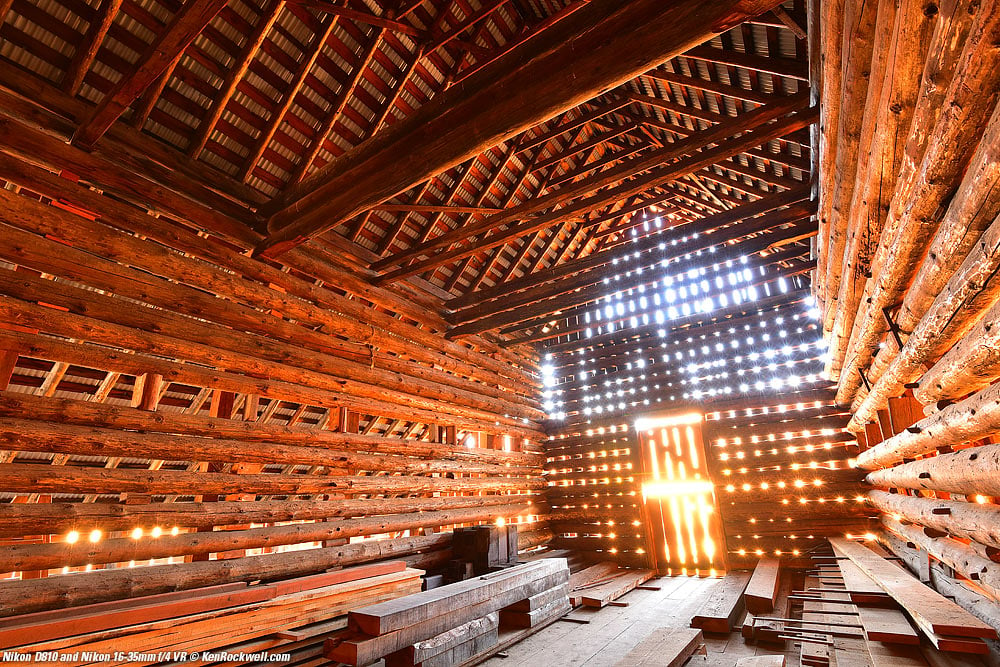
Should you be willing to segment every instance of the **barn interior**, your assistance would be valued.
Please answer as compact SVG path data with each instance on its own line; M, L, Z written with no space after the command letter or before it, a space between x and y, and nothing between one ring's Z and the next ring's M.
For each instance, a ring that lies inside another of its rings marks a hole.
M9 664L514 666L629 665L936 667L1000 665L1000 187L1000 6L986 0L0 0L0 652Z

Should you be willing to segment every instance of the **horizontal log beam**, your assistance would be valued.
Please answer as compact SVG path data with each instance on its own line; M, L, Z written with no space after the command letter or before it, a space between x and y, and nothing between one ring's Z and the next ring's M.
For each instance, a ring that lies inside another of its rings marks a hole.
M131 537L104 539L96 543L81 541L74 544L63 542L9 545L0 554L0 572L30 571L98 564L122 563L178 556L196 556L244 549L263 548L397 532L427 528L494 520L498 517L511 518L517 515L516 506L501 506L354 518L330 522L299 523L292 525L206 532L196 532L135 539Z
M217 438L259 444L265 448L270 443L375 454L487 463L509 466L539 466L545 461L543 456L530 453L447 445L418 440L347 433L306 426L290 426L254 421L243 421L169 412L153 413L133 408L69 399L38 397L18 392L0 392L0 416L7 418L29 418L41 421L97 428L135 431L206 438Z
M971 442L994 435L1000 428L1000 384L995 384L957 403L948 405L862 453L857 457L857 466L867 470L889 467L903 460L915 458L942 449Z
M318 446L303 446L213 438L184 437L173 434L136 433L131 432L5 417L0 419L0 450L52 453L75 455L142 458L153 460L230 463L235 462L296 464L322 466L337 471L358 470L373 472L398 472L412 474L440 473L501 475L508 474L518 475L531 474L535 468L459 461L423 460L394 455L370 454L334 450Z
M961 494L982 494L988 496L1000 496L1000 445L985 445L923 459L868 473L866 480L874 486L882 488L902 488L938 491Z
M960 538L971 540L983 545L1000 549L1000 506L992 504L982 504L898 494L877 490L868 491L867 498L870 505L887 515L913 523Z
M536 490L546 487L542 478L495 477L465 478L403 476L377 476L261 473L251 474L212 473L165 470L87 468L78 466L22 464L0 464L0 483L6 491L16 493L114 494L129 493L168 495L239 494L286 495L342 494L355 495L415 492L504 491Z
M157 526L196 529L211 529L215 527L286 521L304 521L351 517L369 517L388 514L431 512L479 507L511 506L517 515L526 512L543 513L544 506L536 504L537 496L515 495L477 495L464 496L314 500L223 501L205 502L172 502L133 504L123 503L0 503L0 537L22 537L38 535L53 535L75 530L85 535L92 530L130 532L137 527L147 532Z

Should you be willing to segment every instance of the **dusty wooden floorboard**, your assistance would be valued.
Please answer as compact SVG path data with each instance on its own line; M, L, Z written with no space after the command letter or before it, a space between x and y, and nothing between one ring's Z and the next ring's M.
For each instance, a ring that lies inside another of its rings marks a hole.
M659 591L634 590L620 600L628 603L628 607L610 607L599 610L578 609L572 613L573 618L589 618L590 624L555 623L507 650L507 658L494 658L484 664L490 667L539 667L543 665L557 667L610 667L659 627L688 627L691 618L721 580L676 577L656 580L656 584L662 587ZM779 653L745 644L738 632L727 635L706 635L707 656L693 656L687 664L697 667L732 667L740 657ZM785 654L788 667L798 667L797 653L790 651Z

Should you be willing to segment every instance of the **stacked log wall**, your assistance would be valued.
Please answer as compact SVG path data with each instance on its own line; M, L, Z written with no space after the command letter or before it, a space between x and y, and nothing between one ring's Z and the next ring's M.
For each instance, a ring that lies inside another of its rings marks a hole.
M529 350L505 350L482 337L461 343L445 340L439 293L419 280L400 288L373 288L339 256L312 248L296 251L295 268L250 257L237 242L202 231L182 218L160 215L26 160L0 155L0 301L4 323L1 329L0 533L5 543L1 586L13 595L35 578L51 579L35 609L61 599L76 603L241 579L286 576L400 555L429 566L448 558L447 537L433 534L453 526L498 521L521 522L524 547L546 542L541 419L537 363ZM93 580L89 597L77 589L82 570Z
M866 474L868 506L881 513L879 537L905 559L923 561L923 576L944 592L973 587L977 596L955 595L958 601L973 610L998 601L996 558L1000 461L997 453L1000 364L996 334L1000 237L997 151L1000 121L997 41L1000 37L1000 16L995 2L878 3L879 23L855 26L856 36L876 44L869 61L868 101L863 108L847 98L837 112L864 119L860 154L840 153L844 138L825 126L823 143L836 147L837 160L821 155L818 171L829 176L846 160L854 177L852 201L837 188L820 188L820 208L845 212L833 217L824 242L830 256L820 262L846 269L827 273L816 289L832 350L827 367L838 382L837 403L852 414L848 427L863 447L854 465ZM853 84L858 63L846 61L847 54L827 61L820 74L824 88ZM934 573L945 570L954 574L958 584ZM881 23L882 12L894 13L892 22ZM828 110L840 100L826 99Z

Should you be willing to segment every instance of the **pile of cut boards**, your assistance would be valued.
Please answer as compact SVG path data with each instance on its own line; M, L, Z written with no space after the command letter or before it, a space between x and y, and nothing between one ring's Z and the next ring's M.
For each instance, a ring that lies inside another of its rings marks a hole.
M896 564L876 545L867 546L847 539L831 539L832 552L812 554L816 567L807 573L801 590L792 592L793 605L802 608L797 619L785 619L784 636L797 642L800 649L800 663L807 667L882 667L926 667L930 665L982 665L977 655L989 651L983 637L995 636L991 628L916 579ZM924 632L935 649L922 647L918 628Z
M403 560L360 566L264 584L233 583L9 617L0 620L0 648L21 653L59 651L59 665L138 665L174 661L183 662L182 654L228 653L232 654L291 653L292 659L281 663L307 665L322 657L323 641L346 627L348 610L420 591L422 570L408 568ZM253 656L244 661L226 660L228 665L252 663ZM197 664L211 664L211 658Z
M544 558L496 572L351 611L349 615L350 630L328 639L324 653L328 659L352 665L368 665L385 657L387 667L407 666L442 667L476 664L570 611L568 588L571 573L564 558Z

